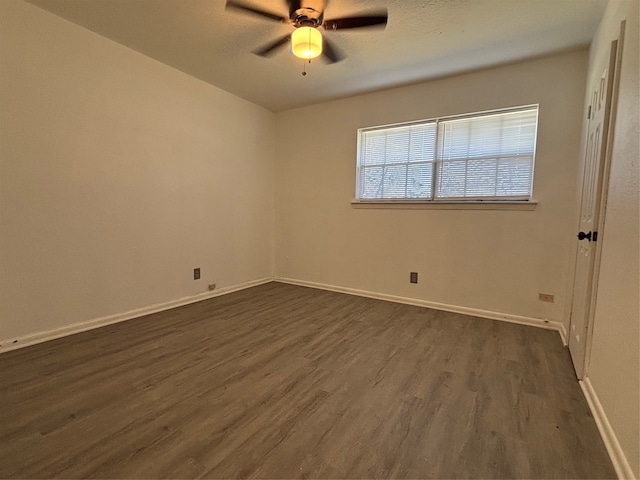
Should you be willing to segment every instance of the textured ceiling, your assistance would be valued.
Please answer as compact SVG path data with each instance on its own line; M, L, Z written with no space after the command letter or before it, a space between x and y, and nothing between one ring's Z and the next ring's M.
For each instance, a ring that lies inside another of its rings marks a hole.
M389 20L386 29L369 29L323 32L347 58L341 62L331 65L316 59L306 66L307 75L302 77L303 62L284 49L268 59L253 55L251 51L292 31L292 27L224 8L225 0L27 0L31 3L164 63L273 111L280 111L346 96L511 62L587 45L591 41L608 0L330 0L326 6L325 19L336 18L384 8L388 8ZM245 0L248 4L286 16L287 8L285 0Z

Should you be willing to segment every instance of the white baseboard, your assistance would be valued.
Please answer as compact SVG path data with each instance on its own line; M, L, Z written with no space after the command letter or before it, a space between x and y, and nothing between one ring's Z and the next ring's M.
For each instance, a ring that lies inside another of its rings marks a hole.
M15 338L0 340L0 353L28 346L69 335L120 322L219 296L273 281L355 295L457 313L473 316L550 329L558 331L564 344L566 345L566 332L563 323L553 321L451 305L356 289L287 278L277 277L260 279L222 288L211 292L206 292L117 314L97 318L46 331L38 332Z
M554 322L558 324L558 329L563 345L568 348L568 342L567 333L564 324L563 324L559 322Z
M76 323L51 330L38 332L15 338L0 341L0 353L9 351L85 331L159 312L223 295L273 281L272 277L255 280L225 287L212 291L181 298L160 304L156 304L122 313L111 315Z
M451 305L404 297L338 286L281 277L275 277L273 281L284 283L315 288L393 302L428 308L484 318L503 321L558 331L564 344L566 345L566 332L562 323L548 320L490 311L467 307Z
M589 378L586 378L579 382L594 418L611 460L619 479L632 479L636 478L615 434Z

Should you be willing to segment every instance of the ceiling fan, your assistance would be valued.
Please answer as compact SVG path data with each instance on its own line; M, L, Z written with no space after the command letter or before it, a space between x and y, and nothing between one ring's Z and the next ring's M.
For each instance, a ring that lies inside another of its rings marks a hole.
M291 41L292 52L298 57L309 61L321 55L330 63L336 63L344 58L327 38L323 38L319 28L329 31L377 26L382 27L386 26L388 15L386 9L359 15L328 20L324 20L324 13L325 5L323 0L287 0L290 15L287 17L257 8L241 1L227 0L226 9L233 9L251 14L273 21L288 24L294 27L294 32L269 43L252 52L257 55L266 57L276 52Z

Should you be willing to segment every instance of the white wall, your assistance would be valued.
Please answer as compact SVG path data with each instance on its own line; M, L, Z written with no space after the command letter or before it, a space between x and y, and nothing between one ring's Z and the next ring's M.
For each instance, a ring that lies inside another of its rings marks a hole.
M578 167L587 55L584 50L355 97L277 114L276 205L276 274L281 277L393 295L454 306L569 323L563 307L570 299L567 279L576 213L574 200ZM355 209L350 203L354 196L357 128L534 103L540 104L534 195L539 204L534 211ZM539 302L538 292L555 293L555 304ZM419 271L419 284L409 284L409 271Z
M216 282L219 288L272 276L274 114L19 0L1 0L0 5L0 281L0 339L10 339L205 292L208 282ZM202 281L193 281L193 267L202 267Z
M639 211L640 172L639 165L639 45L638 23L639 13L637 0L618 0L609 2L604 18L591 47L589 76L599 74L593 68L600 58L608 58L611 41L617 37L621 21L626 20L618 110L615 122L609 190L604 229L600 238L602 248L601 267L598 286L591 356L588 371L588 377L633 473L634 479L640 477L640 289L639 270L640 266Z

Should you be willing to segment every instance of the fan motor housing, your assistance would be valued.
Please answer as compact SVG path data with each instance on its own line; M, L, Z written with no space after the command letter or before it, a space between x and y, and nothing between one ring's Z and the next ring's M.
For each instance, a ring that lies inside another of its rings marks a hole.
M292 22L295 27L304 27L302 26L314 27L316 28L322 25L323 21L323 15L322 11L318 11L312 8L304 7L295 11L291 17Z

